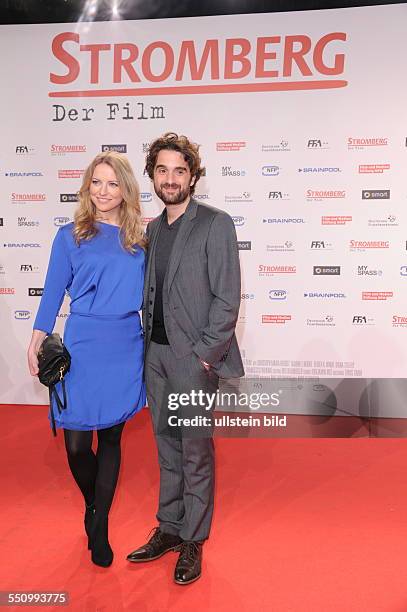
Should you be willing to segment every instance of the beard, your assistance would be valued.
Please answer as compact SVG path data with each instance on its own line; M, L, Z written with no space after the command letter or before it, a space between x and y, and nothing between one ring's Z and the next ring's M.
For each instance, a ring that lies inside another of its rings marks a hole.
M175 205L183 203L187 199L190 194L190 190L188 186L188 188L182 189L179 185L173 184L165 183L157 187L154 183L155 193L165 205ZM177 190L172 193L170 193L163 191L168 188L174 188Z

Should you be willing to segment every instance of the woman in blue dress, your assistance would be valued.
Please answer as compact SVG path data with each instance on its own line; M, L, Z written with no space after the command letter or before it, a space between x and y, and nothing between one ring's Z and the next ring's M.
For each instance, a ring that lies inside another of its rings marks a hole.
M71 367L65 378L68 408L60 413L54 405L56 426L63 429L69 467L85 501L85 528L94 563L107 568L112 563L113 553L108 540L108 517L118 478L121 454L120 441L125 422L145 405L145 392L143 378L143 337L139 314L141 308L145 262L145 243L141 223L138 186L127 157L110 151L98 155L86 170L79 194L79 203L74 222L59 229L53 243L43 294L36 318L28 355L30 374L38 375L38 351L45 336L51 333L66 291L70 298L70 314L65 325L64 343L71 355ZM93 430L98 436L97 453L92 452Z

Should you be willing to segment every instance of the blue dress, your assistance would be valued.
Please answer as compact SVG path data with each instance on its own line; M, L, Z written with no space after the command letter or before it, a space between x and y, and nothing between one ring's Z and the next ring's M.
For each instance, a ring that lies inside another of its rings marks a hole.
M65 325L64 343L71 355L71 367L65 378L68 408L59 413L54 402L54 412L57 427L75 430L103 429L128 420L145 405L145 389L143 381L143 335L138 311L141 309L145 266L145 253L139 246L132 255L121 246L119 228L109 224L97 222L98 234L90 240L86 240L77 245L72 234L73 222L60 228L53 243L43 294L33 328L51 334L66 291L71 298L70 313ZM61 388L57 385L58 392L61 398Z

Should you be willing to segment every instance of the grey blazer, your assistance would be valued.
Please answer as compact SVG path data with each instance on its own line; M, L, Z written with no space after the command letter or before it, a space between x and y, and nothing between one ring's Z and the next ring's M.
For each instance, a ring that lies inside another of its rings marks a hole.
M200 204L191 198L178 231L169 262L163 288L163 309L166 332L171 347L178 358L192 353L210 364L215 372L223 378L244 376L244 370L235 334L235 329L240 304L241 284L239 258L235 228L231 217L225 212L209 206ZM159 231L163 218L162 214L148 224L146 232L149 242L144 290L143 323L145 338L145 350L148 349L151 337L155 292L155 252Z

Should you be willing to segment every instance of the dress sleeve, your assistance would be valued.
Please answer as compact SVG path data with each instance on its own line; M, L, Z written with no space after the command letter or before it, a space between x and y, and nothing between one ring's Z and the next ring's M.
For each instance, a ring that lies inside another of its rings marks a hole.
M65 294L65 290L70 286L73 276L71 262L65 238L61 227L56 235L53 243L45 282L44 289L33 328L51 334L55 324L56 317L60 309Z

